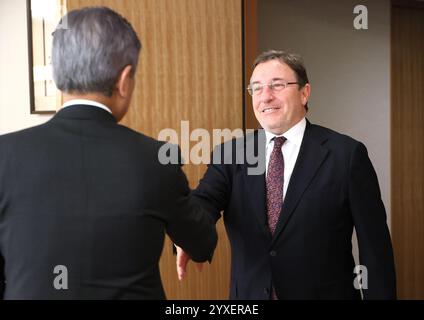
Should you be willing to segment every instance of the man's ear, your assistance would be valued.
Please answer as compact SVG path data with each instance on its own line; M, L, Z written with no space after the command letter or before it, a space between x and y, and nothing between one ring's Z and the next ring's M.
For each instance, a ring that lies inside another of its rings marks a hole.
M117 94L123 98L127 98L132 92L132 82L133 78L131 74L132 72L132 68L134 68L130 65L126 65L120 74L120 75L116 84L116 88Z
M309 83L307 83L301 90L302 100L302 102L305 106L308 101L310 96L311 88Z

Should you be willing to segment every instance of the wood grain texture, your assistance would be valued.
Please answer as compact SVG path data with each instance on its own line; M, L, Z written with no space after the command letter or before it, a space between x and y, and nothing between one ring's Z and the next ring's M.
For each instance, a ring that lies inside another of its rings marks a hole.
M392 195L392 232L397 271L398 289L398 297L402 299L424 299L424 167L424 146L423 142L424 132L424 9L400 7L394 6L392 10L392 71L391 75L392 95Z
M240 0L68 0L68 10L86 6L101 5L110 7L123 15L131 23L141 39L143 47L136 77L136 88L130 110L121 123L157 139L160 130L167 128L174 129L180 135L181 121L189 120L190 132L196 128L203 128L211 132L213 128L228 128L233 129L242 127L242 9ZM229 294L230 248L221 219L217 226L220 240L212 264L204 266L204 270L200 273L190 264L188 278L182 282L178 282L175 265L175 258L172 254L170 240L166 241L160 264L162 277L168 299L227 299ZM191 187L196 187L207 166L187 164L185 168ZM193 141L189 144L193 146L198 141Z
M247 89L253 70L253 63L259 53L258 52L258 18L257 16L258 4L257 0L244 0L244 13L245 21L244 30L245 52L244 58L245 58L244 68L245 74L245 86ZM257 120L253 110L252 99L245 88L244 95L245 93L245 121L246 129L257 129L261 127Z

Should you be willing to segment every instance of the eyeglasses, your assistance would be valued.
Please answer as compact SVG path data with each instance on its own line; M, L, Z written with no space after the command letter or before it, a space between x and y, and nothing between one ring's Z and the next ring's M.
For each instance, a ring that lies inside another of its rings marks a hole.
M284 89L289 85L294 84L299 84L299 82L284 82L280 80L272 81L272 82L268 84L255 83L251 84L246 88L251 96L255 96L261 94L263 89L263 87L267 86L269 87L271 91L276 92L280 91Z

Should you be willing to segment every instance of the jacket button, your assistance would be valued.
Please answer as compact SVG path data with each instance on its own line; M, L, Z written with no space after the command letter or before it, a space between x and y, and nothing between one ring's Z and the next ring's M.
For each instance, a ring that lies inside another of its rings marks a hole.
M271 256L274 257L277 255L276 251L272 250L270 253Z

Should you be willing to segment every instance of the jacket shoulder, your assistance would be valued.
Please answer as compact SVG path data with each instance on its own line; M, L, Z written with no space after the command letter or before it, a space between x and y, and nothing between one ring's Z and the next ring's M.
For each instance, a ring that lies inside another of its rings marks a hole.
M348 148L354 148L359 144L363 143L346 134L338 132L332 129L322 126L314 124L308 124L308 130L310 135L315 138L325 141L325 143L333 145L344 146Z

